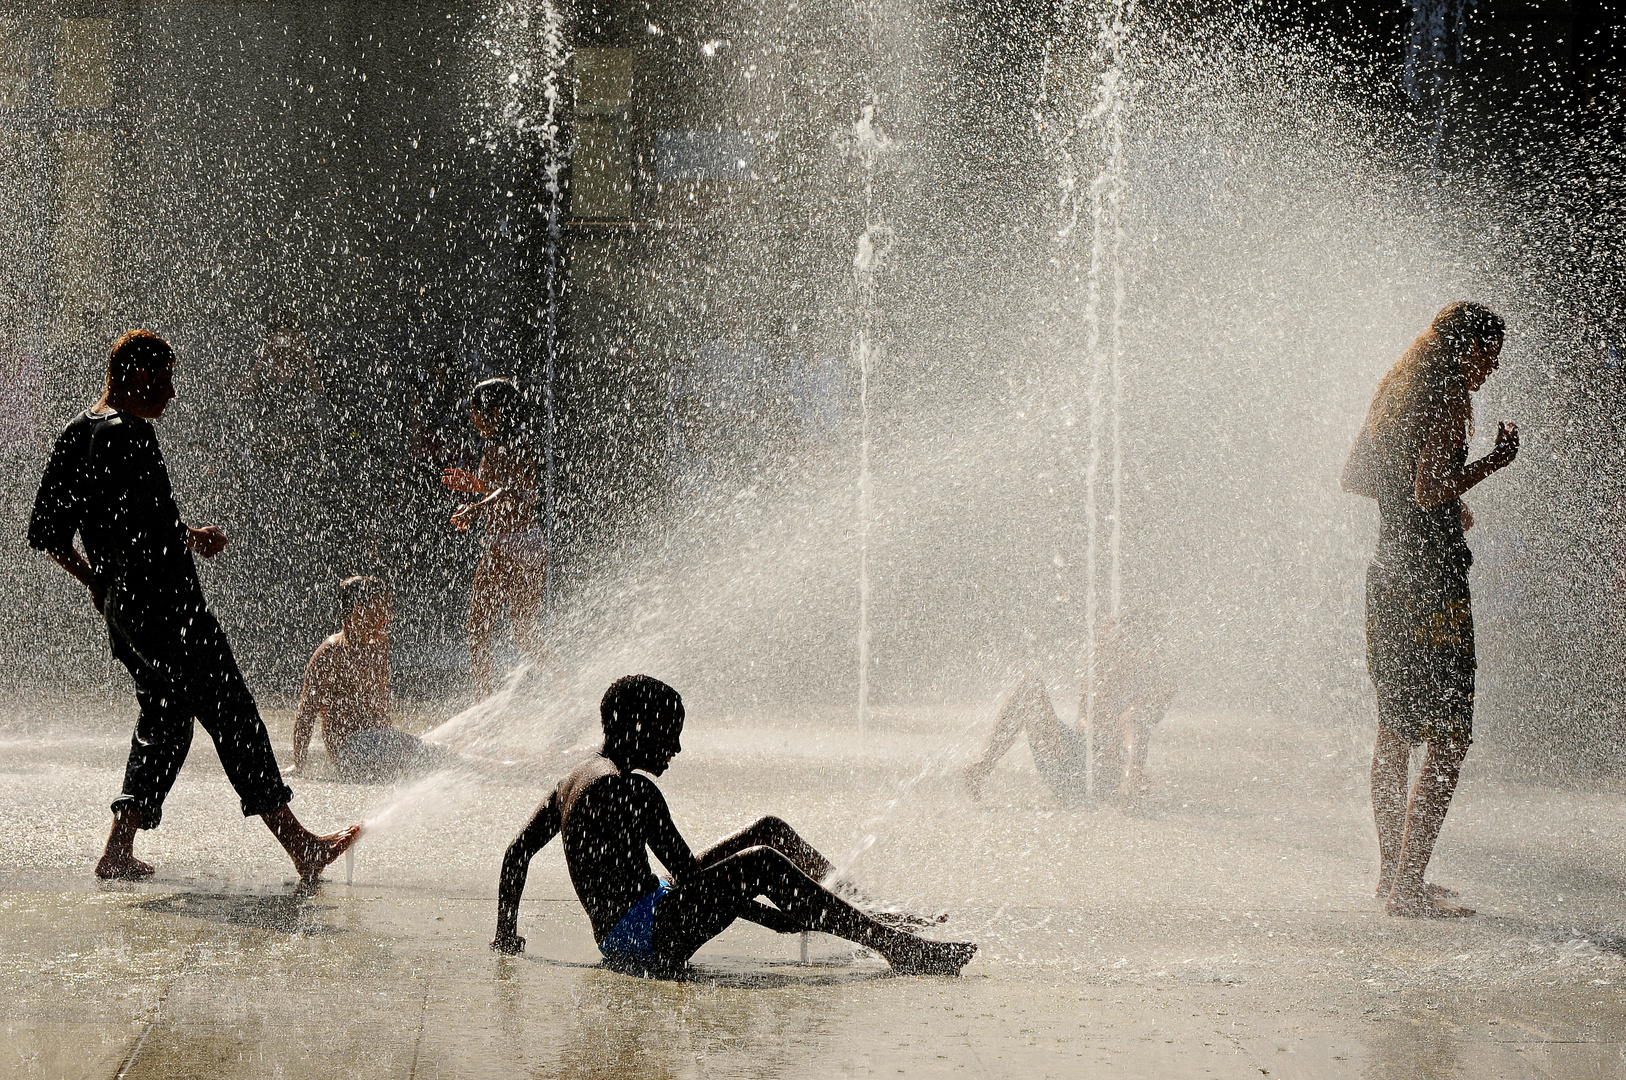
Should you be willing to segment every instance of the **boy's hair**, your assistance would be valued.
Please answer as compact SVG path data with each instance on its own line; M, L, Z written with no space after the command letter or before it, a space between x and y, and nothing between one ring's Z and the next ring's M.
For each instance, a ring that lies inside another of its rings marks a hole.
M382 580L371 576L357 575L343 580L339 585L340 597L341 620L357 607L368 604L379 598L390 598L392 593L388 584Z
M625 676L612 683L603 696L600 705L601 721L607 744L625 744L635 742L639 734L682 724L684 709L680 695L674 688L655 678L642 674Z
M112 345L109 356L108 384L111 389L121 390L127 387L138 371L159 371L174 363L174 353L166 341L150 330L136 329L126 332Z

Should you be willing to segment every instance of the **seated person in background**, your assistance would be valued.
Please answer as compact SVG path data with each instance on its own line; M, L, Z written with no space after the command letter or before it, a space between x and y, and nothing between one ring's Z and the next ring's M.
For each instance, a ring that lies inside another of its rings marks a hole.
M1093 751L1096 786L1101 792L1113 787L1126 802L1136 801L1143 793L1143 778L1151 729L1164 717L1174 693L1168 670L1167 646L1157 619L1135 609L1127 609L1104 623L1095 644ZM973 798L980 799L982 782L1025 729L1040 776L1064 803L1077 804L1086 796L1087 758L1083 701L1077 728L1069 728L1058 716L1039 677L1026 675L1000 710L993 733L981 757L967 766L964 775Z
M491 947L507 953L522 952L525 939L517 934L518 907L533 855L560 834L571 878L604 957L621 964L668 970L681 967L704 944L740 917L781 933L815 930L850 940L880 953L894 969L915 973L957 974L976 952L973 944L927 940L885 923L846 902L821 884L834 867L780 819L768 817L696 856L675 828L661 791L645 772L659 777L679 751L685 709L676 690L657 680L640 674L619 679L609 687L600 704L604 748L560 782L506 851L500 880L497 932ZM648 864L651 851L671 874L671 881L657 879Z
M390 626L394 612L389 586L374 577L355 576L340 584L342 630L324 640L308 663L294 727L294 765L287 775L297 775L306 767L314 724L320 718L324 743L342 781L384 783L458 764L458 755L394 727L390 715Z

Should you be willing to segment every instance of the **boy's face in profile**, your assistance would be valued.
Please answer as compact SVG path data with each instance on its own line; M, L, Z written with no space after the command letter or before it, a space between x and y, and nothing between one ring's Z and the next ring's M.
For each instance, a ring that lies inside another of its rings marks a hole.
M474 409L470 415L471 424L482 438L490 439L495 435L496 427L493 417ZM500 410L493 415L500 415Z
M680 713L675 719L660 724L638 748L638 760L633 763L634 767L658 777L663 774L677 754L681 752L681 736L683 719Z
M136 370L125 392L130 402L127 411L146 420L155 420L161 417L167 406L176 396L174 385L174 361L160 368Z

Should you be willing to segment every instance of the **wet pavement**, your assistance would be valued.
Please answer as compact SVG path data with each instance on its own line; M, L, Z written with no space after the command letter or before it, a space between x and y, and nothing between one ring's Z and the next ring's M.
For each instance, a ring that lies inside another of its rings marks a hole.
M340 861L319 885L302 889L263 825L240 817L207 741L200 737L158 829L137 842L159 873L141 884L98 884L91 875L134 710L120 701L11 704L0 723L0 802L6 870L0 876L0 1075L34 1077L839 1076L1626 1077L1626 800L1619 790L1542 788L1512 783L1472 756L1433 873L1481 914L1455 923L1390 920L1371 896L1376 857L1363 781L1368 733L1230 713L1178 712L1153 737L1152 793L1141 813L1059 807L1039 782L1020 743L973 804L955 778L991 713L882 712L862 749L834 717L691 716L685 752L662 781L680 828L698 845L768 811L787 817L867 891L920 911L949 911L943 934L978 941L982 951L960 979L893 977L882 962L825 936L802 941L739 925L708 946L682 980L643 979L602 968L555 845L536 859L520 923L529 951L512 959L489 952L500 853L552 780L442 778L399 790L299 779L295 811L319 828L396 808L358 849L351 886ZM284 753L288 716L267 716Z

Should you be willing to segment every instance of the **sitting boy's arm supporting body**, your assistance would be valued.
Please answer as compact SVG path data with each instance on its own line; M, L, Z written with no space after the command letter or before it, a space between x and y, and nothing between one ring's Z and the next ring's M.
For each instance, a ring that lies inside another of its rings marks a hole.
M508 848L504 857L499 885L498 917L496 934L491 947L501 952L518 953L524 950L525 939L517 933L518 906L524 889L531 859L559 833L562 823L559 796L556 788Z
M303 681L300 702L296 712L293 736L294 743L292 772L296 773L302 771L308 763L308 752L315 725L323 710L329 694L329 687L318 662L321 653L320 648L308 663Z

